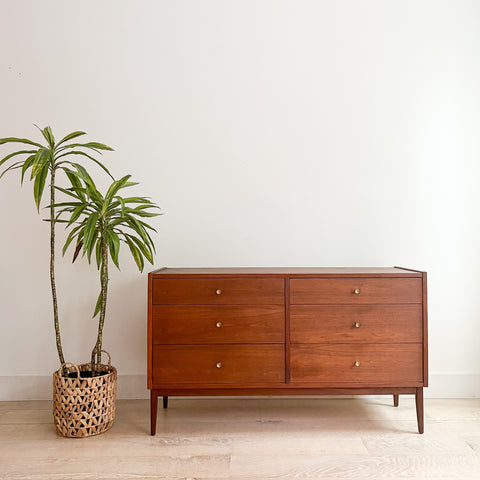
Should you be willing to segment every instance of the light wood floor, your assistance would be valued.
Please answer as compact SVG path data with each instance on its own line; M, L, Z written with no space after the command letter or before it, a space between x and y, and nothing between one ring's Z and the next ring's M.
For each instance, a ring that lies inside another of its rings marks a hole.
M399 479L412 478L431 479L480 479L480 400L472 399L450 400L426 400L426 423L424 436L417 433L413 398L400 398L400 407L393 408L391 396L376 399L359 397L354 399L179 399L171 398L168 410L162 410L160 401L156 438L149 435L149 402L143 400L118 402L116 423L110 431L102 435L85 439L68 439L57 437L52 424L51 403L45 401L23 402L0 402L0 479L80 479L250 479Z

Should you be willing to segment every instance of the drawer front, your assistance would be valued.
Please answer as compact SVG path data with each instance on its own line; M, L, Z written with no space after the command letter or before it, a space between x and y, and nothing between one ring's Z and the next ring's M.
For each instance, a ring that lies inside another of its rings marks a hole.
M153 344L193 344L238 343L285 343L285 315L283 306L270 305L248 306L155 305L152 310L153 332Z
M343 386L420 386L422 382L422 344L375 345L358 345L346 344L324 345L303 345L297 344L291 346L291 383L325 384ZM354 363L358 361L358 367Z
M242 384L265 383L280 383L285 381L285 368L284 364L285 354L284 345L188 345L155 345L153 349L153 384L173 383L178 384Z
M292 343L422 343L422 304L401 304L399 305L338 305L334 306L326 305L292 305L290 311L290 330Z
M422 278L351 278L323 279L316 278L312 279L290 279L290 300L291 304L374 304L421 303L422 299Z
M152 303L170 305L175 304L198 305L254 305L261 304L284 305L284 280L280 278L213 278L203 279L184 278L180 279L153 279Z

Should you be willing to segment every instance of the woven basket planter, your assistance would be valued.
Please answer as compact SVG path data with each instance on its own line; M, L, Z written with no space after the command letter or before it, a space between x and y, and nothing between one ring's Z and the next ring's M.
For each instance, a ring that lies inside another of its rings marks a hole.
M108 365L100 365L96 367L107 374L90 378L80 378L80 372L90 370L90 363L79 365L65 364L68 373L77 372L77 378L66 377L62 376L62 367L53 374L53 414L57 435L68 437L81 438L100 434L110 429L113 424L115 416L115 405L117 385L117 371L110 363L110 355Z

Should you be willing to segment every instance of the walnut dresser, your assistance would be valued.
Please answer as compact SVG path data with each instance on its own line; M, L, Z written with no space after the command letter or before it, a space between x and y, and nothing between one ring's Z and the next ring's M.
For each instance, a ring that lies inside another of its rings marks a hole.
M428 386L427 353L427 288L425 272L396 267L388 268L166 268L149 273L148 300L148 387L151 391L151 434L155 435L158 397L163 396L163 407L167 408L169 396L266 395L335 395L384 394L393 395L393 403L397 407L400 394L415 394L418 431L423 434L423 387Z

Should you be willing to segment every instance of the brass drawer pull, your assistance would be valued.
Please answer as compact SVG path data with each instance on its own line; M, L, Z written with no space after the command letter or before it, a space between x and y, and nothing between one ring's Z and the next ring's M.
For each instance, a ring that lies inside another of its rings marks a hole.
M357 288L352 292L356 295L359 295L360 294L360 290L361 289Z
M222 364L221 362L218 362L216 365L217 368L221 368Z
M359 367L360 366L360 362L359 361L355 361L354 364L355 367Z
M357 321L354 325L355 328L360 328L361 324L358 322Z
M217 322L216 325L217 328L219 328L223 325L222 324L221 322Z
M221 289L217 289L216 292L217 295L221 295L223 293Z

